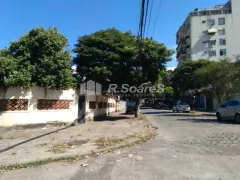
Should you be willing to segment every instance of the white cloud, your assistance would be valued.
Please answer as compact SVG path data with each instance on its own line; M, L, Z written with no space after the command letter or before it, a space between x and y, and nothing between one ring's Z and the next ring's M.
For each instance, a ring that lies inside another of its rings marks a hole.
M77 65L74 65L71 67L74 75L75 74L77 73Z
M166 67L167 70L172 70L172 71L177 67Z

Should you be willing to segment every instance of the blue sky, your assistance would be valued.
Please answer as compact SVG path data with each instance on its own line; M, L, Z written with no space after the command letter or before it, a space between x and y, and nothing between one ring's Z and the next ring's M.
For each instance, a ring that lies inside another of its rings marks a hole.
M76 42L77 37L92 33L99 30L114 27L122 31L130 30L134 33L137 33L138 22L139 16L140 0L60 0L0 0L0 48L7 47L10 41L13 41L17 39L32 28L42 26L46 28L51 27L55 27L68 38L70 50ZM156 41L162 42L167 46L172 49L176 48L176 40L175 36L176 32L185 19L189 12L194 10L196 8L202 9L208 7L212 7L217 4L224 4L227 0L175 0L153 0L154 2L151 24L149 30L149 35L153 37ZM153 28L156 17L158 4L161 3L159 15L154 34L153 33ZM177 65L176 59L166 65L170 67Z

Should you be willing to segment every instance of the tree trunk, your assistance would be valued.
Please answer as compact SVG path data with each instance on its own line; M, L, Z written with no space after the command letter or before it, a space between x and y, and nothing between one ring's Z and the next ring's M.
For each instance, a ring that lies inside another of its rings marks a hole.
M136 103L135 112L135 118L137 118L139 113L139 109L140 101L137 97Z

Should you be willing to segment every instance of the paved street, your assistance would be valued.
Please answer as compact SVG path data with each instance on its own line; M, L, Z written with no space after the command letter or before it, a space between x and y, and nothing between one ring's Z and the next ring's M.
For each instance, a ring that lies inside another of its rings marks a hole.
M240 180L240 125L229 122L217 123L215 117L205 116L194 116L190 114L176 113L160 110L145 109L141 111L158 126L158 135L156 139L143 145L119 151L115 153L98 157L84 162L89 165L85 167L80 167L81 162L64 165L54 164L32 169L25 169L7 172L0 175L1 179L35 179L59 179L82 180L164 180Z

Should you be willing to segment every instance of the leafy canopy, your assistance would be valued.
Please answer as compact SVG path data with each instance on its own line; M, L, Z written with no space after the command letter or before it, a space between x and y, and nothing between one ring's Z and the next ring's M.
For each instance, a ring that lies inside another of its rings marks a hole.
M186 91L191 90L196 91L203 86L197 81L196 80L195 71L200 68L207 66L211 62L208 60L199 60L197 61L188 61L184 62L181 66L176 68L173 73L171 79L175 94L178 96L181 94L184 94Z
M207 92L211 92L220 104L222 104L229 99L232 94L240 92L240 67L238 64L234 64L232 63L228 60L222 60L218 62L212 62L206 66L203 67L197 70L196 69L195 75L196 73L197 80Z
M114 28L110 28L112 29L102 30L92 34L81 37L79 37L78 42L75 46L74 52L76 53L76 57L74 60L78 67L77 68L80 77L80 81L88 80L90 79L101 83L103 87L107 87L109 83L136 85L140 85L146 82L154 83L158 78L159 73L164 69L164 64L171 59L170 57L173 53L173 51L168 49L162 44L152 40L148 39L143 40L142 49L142 55L139 60L137 46L136 44L137 38L134 34L133 36L130 31L125 32L121 32Z
M66 37L59 33L56 28L50 28L46 30L43 28L37 28L31 30L26 34L22 36L19 40L10 43L10 47L6 50L2 50L0 54L0 74L2 78L1 85L6 87L13 86L21 86L25 88L28 88L35 85L55 89L66 89L73 86L76 80L73 77L71 67L71 57L70 52L66 49L68 45Z

